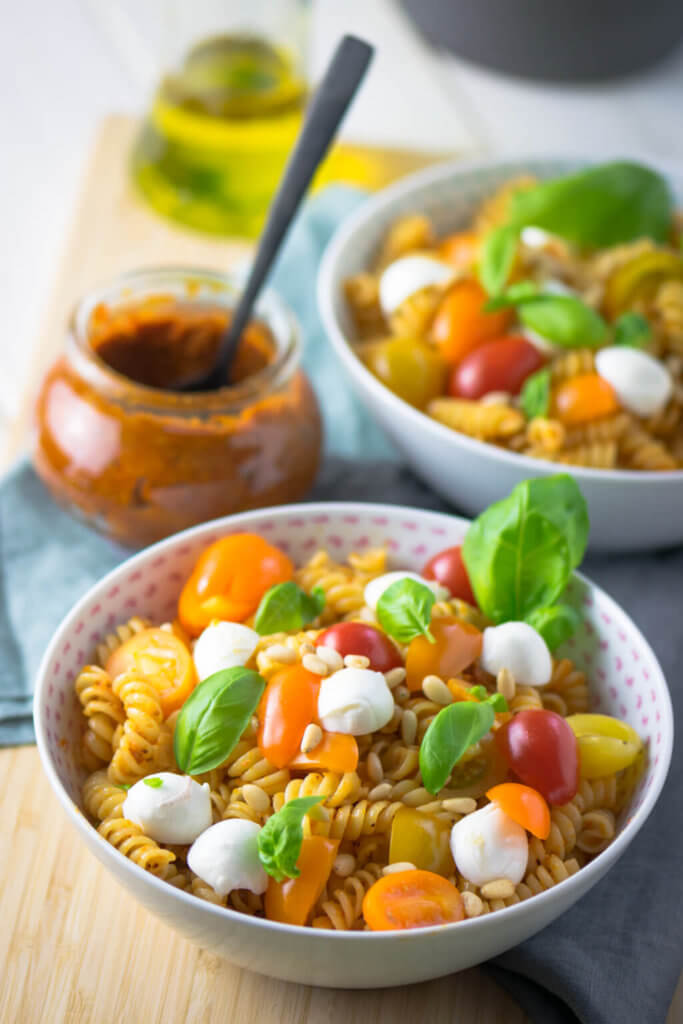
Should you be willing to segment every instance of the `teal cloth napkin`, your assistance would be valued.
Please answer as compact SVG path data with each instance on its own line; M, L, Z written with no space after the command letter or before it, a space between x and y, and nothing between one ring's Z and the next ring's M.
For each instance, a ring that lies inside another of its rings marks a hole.
M536 1024L663 1024L680 969L683 937L680 831L683 820L683 755L677 742L668 784L651 819L615 868L586 898L544 931L486 966L510 991ZM0 484L0 744L9 745L33 741L31 720L32 686L41 655L60 619L93 583L130 553L97 535L54 506L27 462L21 461ZM443 510L447 506L400 465L397 454L344 383L324 337L315 304L315 279L322 251L335 225L363 199L361 192L335 188L312 199L294 227L275 272L273 284L296 311L305 331L304 363L319 393L326 430L326 457L310 500L383 501ZM683 637L680 625L683 567L683 550L638 556L589 559L585 570L628 611L652 643L670 681L677 680L683 655ZM683 689L677 685L672 695L677 719L683 718Z

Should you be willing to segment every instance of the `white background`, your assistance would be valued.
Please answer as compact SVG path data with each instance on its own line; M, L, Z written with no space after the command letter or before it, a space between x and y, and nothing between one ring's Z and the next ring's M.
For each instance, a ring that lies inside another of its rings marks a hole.
M84 160L99 120L111 111L143 112L157 71L128 28L124 14L130 14L143 39L148 37L169 12L164 0L2 0L0 38L0 288L2 327L0 334L0 428L16 413L24 389L26 368L83 173ZM651 72L616 83L596 86L559 86L527 83L479 69L429 50L387 0L317 0L312 65L319 68L340 33L348 29L375 40L381 46L373 71L344 129L347 138L467 152L567 152L683 158L683 49Z

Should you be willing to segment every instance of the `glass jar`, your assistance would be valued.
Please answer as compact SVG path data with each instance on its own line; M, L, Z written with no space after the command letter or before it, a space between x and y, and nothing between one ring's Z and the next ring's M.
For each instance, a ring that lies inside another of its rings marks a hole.
M132 152L132 175L140 191L158 212L203 231L222 234L257 236L298 132L308 96L307 68L310 0L196 0L164 0L160 79L152 105Z
M145 545L183 528L225 514L292 501L304 495L316 475L321 445L321 424L318 406L308 379L299 368L301 348L297 323L275 294L267 291L256 305L254 326L270 339L269 361L256 369L237 355L246 374L236 383L208 392L186 393L149 386L165 363L151 336L134 325L155 319L167 325L158 310L179 311L173 324L192 324L192 316L224 317L209 347L196 345L203 337L201 329L189 340L181 331L166 331L177 352L186 353L191 373L201 362L208 365L241 287L236 277L180 268L137 271L85 296L71 318L64 351L45 377L37 403L33 448L34 467L54 498L77 516L119 542L133 546ZM121 348L124 354L139 351L140 382L121 372L124 356L104 361L94 341L101 335L103 322L130 325L138 350ZM179 359L170 359L175 373Z

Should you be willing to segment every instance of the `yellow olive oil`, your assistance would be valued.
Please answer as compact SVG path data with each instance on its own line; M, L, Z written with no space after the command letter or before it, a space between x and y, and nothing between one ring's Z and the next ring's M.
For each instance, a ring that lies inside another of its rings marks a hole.
M257 236L301 124L308 86L288 53L253 35L227 35L204 40L189 52L179 72L165 76L133 150L132 176L147 200L158 212L204 232L249 236Z

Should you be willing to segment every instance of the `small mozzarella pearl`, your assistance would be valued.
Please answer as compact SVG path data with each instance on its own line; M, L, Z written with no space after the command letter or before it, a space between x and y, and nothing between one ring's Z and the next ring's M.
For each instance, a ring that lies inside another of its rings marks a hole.
M496 677L501 669L507 669L518 683L542 688L549 683L552 675L552 657L544 639L535 629L526 623L511 621L495 627L488 627L484 630L480 663L485 670Z
M388 266L382 273L379 284L379 294L380 304L385 315L391 315L408 298L416 292L433 285L444 285L454 277L453 267L431 256L416 254L400 257Z
M318 717L325 731L361 735L376 731L388 723L394 714L394 699L382 673L363 668L344 668L323 679L318 697Z
M372 580L365 586L364 597L366 604L375 611L379 599L387 588L398 581L404 579L411 579L428 587L434 592L437 600L446 600L451 596L447 588L435 580L428 580L414 572L400 570L387 573Z
M148 836L160 843L179 844L191 843L212 824L210 789L208 783L201 785L188 776L163 772L147 778L161 780L161 785L148 785L144 779L134 784L129 791L123 805L123 815L129 820L139 825Z
M495 804L489 804L479 810L467 815L452 827L450 839L451 851L458 870L470 883L480 886L496 879L506 878L515 885L521 881L526 870L528 855L528 840L525 830Z
M622 405L631 412L644 417L654 415L661 411L670 399L673 389L673 379L668 367L648 353L628 346L610 346L597 352L595 358L596 369L599 375L611 385Z
M246 889L258 895L264 893L268 884L268 876L259 859L257 841L260 828L255 822L238 819L229 819L217 823L203 832L188 851L187 862L191 870L222 896L235 889Z
M523 244L529 248L541 249L553 241L554 236L547 232L543 229L532 225L523 228L520 234L520 238Z
M193 657L199 680L202 681L219 670L245 665L255 650L260 638L254 630L239 623L223 621L212 624L205 628L196 641L193 652Z

